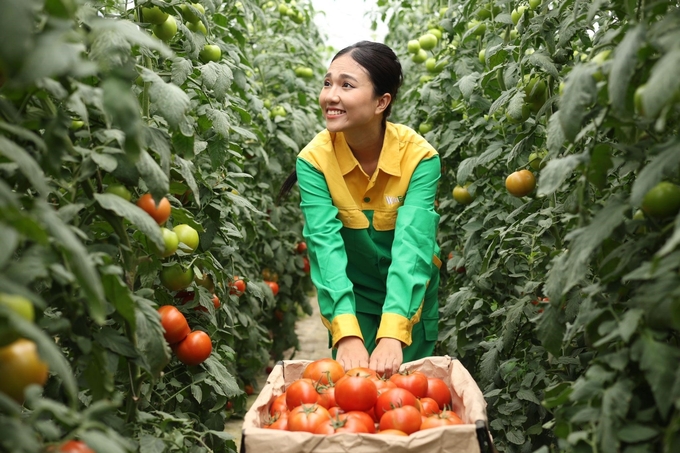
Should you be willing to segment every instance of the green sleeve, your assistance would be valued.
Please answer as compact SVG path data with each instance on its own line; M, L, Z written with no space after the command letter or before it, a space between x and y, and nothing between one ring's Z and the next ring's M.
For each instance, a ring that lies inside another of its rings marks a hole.
M296 169L301 197L301 208L304 219L303 235L307 241L312 280L316 288L321 315L324 323L331 333L333 346L342 338L348 336L357 336L363 338L356 318L355 301L353 286L346 273L348 259L344 243L340 231L343 225L337 216L339 210L334 206L324 175L303 159L297 158Z
M387 293L383 308L383 313L377 337L385 337L396 338L408 345L411 341L411 331L414 324L419 321L421 307L433 269L433 258L436 242L436 234L440 215L435 211L434 204L438 182L441 175L440 158L437 156L420 162L413 174L402 206L398 209L394 239L391 252L392 259L387 278Z

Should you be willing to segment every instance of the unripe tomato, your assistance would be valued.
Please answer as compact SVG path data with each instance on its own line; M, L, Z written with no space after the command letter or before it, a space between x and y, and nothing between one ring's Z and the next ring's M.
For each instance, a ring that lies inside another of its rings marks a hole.
M24 297L19 295L6 294L0 293L0 305L4 306L11 310L28 321L33 322L35 316L34 307L31 301ZM1 326L3 327L0 331L0 346L5 346L15 341L20 337L18 333L13 328Z
M197 330L190 333L175 347L174 351L178 359L184 364L192 366L201 364L209 357L212 351L212 345L211 340L207 333L203 331Z
M412 54L416 54L421 49L419 41L415 39L411 40L409 40L407 44L407 48L408 52Z
M471 195L467 188L472 183L467 183L464 187L457 185L453 188L452 194L453 198L459 203L464 205L468 205L476 198Z
M510 194L516 197L522 197L527 195L533 191L536 185L535 175L528 170L524 169L512 173L507 177L505 182L506 188Z
M28 339L21 338L4 347L0 348L0 392L4 393L20 403L24 401L24 391L26 387L32 384L44 385L48 377L48 365L42 361L38 354L36 344Z
M658 218L669 217L674 215L680 211L680 186L667 181L662 181L650 190L644 197L642 203L642 210L648 215Z
M174 37L177 32L177 24L174 16L169 15L163 23L152 26L152 31L155 36L163 41L168 41Z
M193 268L191 267L183 269L181 265L177 263L175 263L170 266L164 266L161 271L160 278L161 283L168 289L172 291L180 291L187 288L193 282L194 276Z
M158 25L164 23L167 19L169 15L168 13L164 12L157 6L149 7L142 7L142 17L144 22L153 24Z
M210 44L206 44L203 48L199 53L199 59L205 63L210 62L216 62L220 60L222 52L220 48L216 45Z
M179 238L175 232L164 227L161 227L161 231L164 243L164 250L162 251L155 246L154 247L159 255L163 257L168 257L176 253L177 249L179 245Z
M136 205L149 214L159 225L163 225L168 219L171 213L171 207L168 199L164 196L157 205L151 194L148 193L139 198Z
M158 308L158 311L161 317L161 324L164 330L164 339L171 345L178 343L186 338L186 337L191 331L191 330L185 317L176 307L169 305L165 305Z
M176 234L179 241L179 249L187 253L194 252L197 248L199 244L199 235L197 231L192 227L186 224L181 224L174 227L173 230Z
M187 22L192 23L197 23L200 19L198 15L192 10L188 4L181 4L180 7L182 16ZM196 10L202 14L205 14L205 10L202 4L196 3L191 3L191 7L192 7Z
M416 53L412 54L411 59L413 62L418 64L423 63L427 60L428 56L427 52L424 49L420 48Z
M424 123L420 123L418 130L419 130L420 134L424 135L425 134L431 131L433 127L432 123L426 122L422 122Z
M418 40L421 49L428 50L434 49L437 44L438 40L436 35L428 32L421 36Z
M110 193L119 196L127 201L131 201L131 194L129 190L125 186L121 184L109 184L104 193Z

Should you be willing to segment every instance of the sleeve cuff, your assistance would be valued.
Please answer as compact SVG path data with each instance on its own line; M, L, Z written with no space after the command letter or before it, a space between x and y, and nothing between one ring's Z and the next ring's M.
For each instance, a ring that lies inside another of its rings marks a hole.
M352 336L359 337L363 340L363 336L357 319L354 314L341 314L334 317L332 323L325 318L322 318L323 323L330 332L332 337L332 346L335 347L338 341L345 337Z
M406 346L412 345L412 331L413 325L419 321L421 311L419 310L412 320L396 313L383 313L381 317L381 322L376 337L376 342L381 338L393 338L399 340Z

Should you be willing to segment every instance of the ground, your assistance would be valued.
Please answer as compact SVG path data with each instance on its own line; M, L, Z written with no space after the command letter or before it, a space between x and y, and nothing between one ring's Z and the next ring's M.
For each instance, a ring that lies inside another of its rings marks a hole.
M298 336L300 345L300 350L295 353L294 360L313 360L326 357L331 357L331 351L328 345L328 336L327 329L323 326L319 313L316 297L312 297L309 302L313 308L313 312L311 316L306 316L300 319L296 325L296 332ZM228 421L224 430L233 435L236 441L237 451L240 447L241 431L243 420L240 418L235 418ZM248 407L250 407L257 397L257 392L248 397ZM267 377L264 372L257 388L261 389L265 382ZM290 357L292 351L289 351L284 357Z

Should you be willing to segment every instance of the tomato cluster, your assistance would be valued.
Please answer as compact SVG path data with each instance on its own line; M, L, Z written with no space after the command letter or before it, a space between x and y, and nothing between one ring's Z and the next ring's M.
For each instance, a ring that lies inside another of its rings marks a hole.
M192 331L184 315L175 307L171 305L163 305L158 310L161 317L161 324L164 330L164 337L179 360L186 365L198 365L202 363L209 357L212 352L212 343L210 337L206 332L199 330Z
M463 424L462 418L453 410L451 392L446 382L439 378L429 376L419 371L404 371L386 378L380 376L374 371L361 366L345 371L340 363L328 357L309 363L300 378L290 383L282 394L276 396L269 404L268 415L263 422L263 428L293 431L302 431L324 435L344 432L349 433L388 434L407 436L421 430L442 426Z

